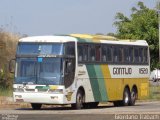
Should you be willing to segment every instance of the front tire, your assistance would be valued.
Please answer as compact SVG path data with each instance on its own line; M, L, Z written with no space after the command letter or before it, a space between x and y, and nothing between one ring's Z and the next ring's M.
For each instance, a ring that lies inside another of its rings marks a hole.
M31 103L32 109L35 110L40 110L42 105L42 104L35 103Z
M85 99L84 94L80 89L77 93L76 98L76 103L74 104L72 104L72 108L77 109L82 109L84 106Z

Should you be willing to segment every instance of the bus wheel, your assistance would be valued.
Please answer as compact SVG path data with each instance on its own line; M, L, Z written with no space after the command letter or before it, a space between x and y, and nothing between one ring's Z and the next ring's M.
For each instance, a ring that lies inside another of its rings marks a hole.
M122 104L124 106L128 106L130 101L130 93L128 88L125 88L124 90Z
M84 106L84 95L82 91L80 90L78 90L76 97L76 103L74 104L72 104L72 108L77 109L82 109Z
M129 104L130 105L132 106L136 104L135 103L137 97L137 93L135 89L132 89L131 94L131 98Z
M42 104L32 103L31 104L33 110L37 110L41 109Z

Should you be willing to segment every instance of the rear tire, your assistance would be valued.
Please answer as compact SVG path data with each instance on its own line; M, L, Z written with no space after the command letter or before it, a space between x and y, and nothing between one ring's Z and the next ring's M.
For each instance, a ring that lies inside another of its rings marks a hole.
M137 93L135 89L132 89L131 94L130 101L129 105L131 106L135 105L135 104L137 97Z
M125 88L123 94L123 101L122 99L121 103L123 106L128 106L130 102L130 92L128 88Z
M32 109L35 110L40 110L42 105L42 104L35 103L31 103Z

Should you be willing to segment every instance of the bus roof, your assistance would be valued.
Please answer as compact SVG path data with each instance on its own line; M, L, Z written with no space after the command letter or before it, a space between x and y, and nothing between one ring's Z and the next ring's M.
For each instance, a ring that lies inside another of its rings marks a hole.
M77 39L73 37L69 36L57 36L51 35L53 36L35 36L22 38L18 41L21 42L64 42L77 41Z
M18 41L21 42L54 42L52 43L57 42L63 42L61 43L76 41L80 43L99 43L114 44L131 45L148 46L148 43L144 40L124 40L118 39L114 37L110 36L98 35L80 34L72 34L68 35L59 35L53 36L55 35L49 36L35 36L22 38Z
M110 40L118 40L118 39L112 36L104 35L99 35L101 34L96 35L86 34L70 34L70 36L81 38L86 39L97 39Z

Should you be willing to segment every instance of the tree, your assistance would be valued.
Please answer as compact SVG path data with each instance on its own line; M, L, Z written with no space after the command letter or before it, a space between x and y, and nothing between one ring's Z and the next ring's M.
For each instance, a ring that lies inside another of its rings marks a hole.
M0 32L0 89L3 88L11 88L12 86L13 76L14 75L10 74L8 67L9 67L9 61L14 58L15 58L16 48L17 43L19 38L19 36L15 34L9 33L5 31L3 31L3 28Z
M116 20L114 23L114 24L117 28L117 32L116 36L119 38L126 39L143 39L147 41L149 45L150 50L151 62L151 69L157 68L159 66L158 59L159 55L158 54L159 47L158 34L158 17L157 12L156 10L147 8L143 3L144 2L138 2L137 7L132 7L131 12L132 10L132 13L129 18L122 13L117 13L116 18L115 16Z

